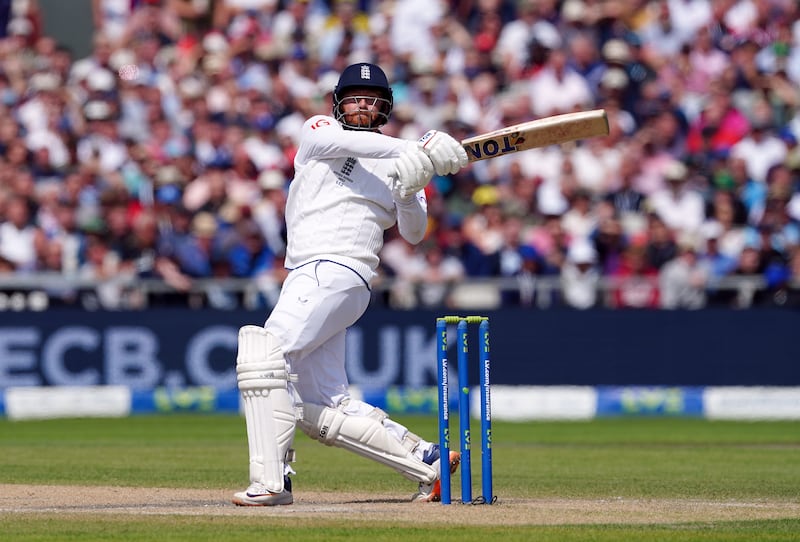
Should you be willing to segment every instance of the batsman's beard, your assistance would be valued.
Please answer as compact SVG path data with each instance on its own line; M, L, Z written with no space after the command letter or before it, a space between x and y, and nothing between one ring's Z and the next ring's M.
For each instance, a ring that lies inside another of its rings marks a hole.
M365 110L360 110L346 115L347 124L351 126L363 128L371 128L375 119L376 115L369 111Z

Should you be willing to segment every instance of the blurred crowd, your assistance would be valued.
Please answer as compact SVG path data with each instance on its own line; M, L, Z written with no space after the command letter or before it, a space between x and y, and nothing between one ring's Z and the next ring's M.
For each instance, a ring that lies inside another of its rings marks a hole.
M547 306L637 308L689 308L756 305L800 306L800 6L793 0L92 0L95 33L90 54L81 57L45 33L37 0L4 0L0 10L0 279L55 274L97 286L93 302L104 308L134 308L144 303L129 286L138 280L157 279L167 284L155 302L184 304L199 283L224 284L227 278L253 281L263 305L269 308L283 279L284 205L300 126L309 115L330 112L330 95L341 69L355 61L375 62L388 73L394 93L394 113L385 133L412 140L433 128L461 138L544 116L600 108L607 110L611 135L473 163L453 177L435 178L428 188L430 231L421 246L411 247L390 229L383 252L382 276L388 285L379 301L397 307L452 306L454 288L473 279L494 279L503 305L537 306L547 294ZM242 301L228 290L205 287L195 305L230 309ZM46 290L50 304L86 303L79 288L66 284ZM737 278L755 278L757 287L746 295L727 286ZM536 287L542 281L559 285L553 290Z

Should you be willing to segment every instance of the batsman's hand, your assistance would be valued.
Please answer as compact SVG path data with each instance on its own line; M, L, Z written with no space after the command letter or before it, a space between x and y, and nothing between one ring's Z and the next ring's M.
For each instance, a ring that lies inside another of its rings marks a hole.
M418 191L422 190L430 181L434 171L434 167L430 158L421 150L417 148L412 147L405 151L395 160L396 176L394 180L394 184L392 188L394 199L398 201L410 201Z
M434 130L430 130L418 140L418 145L428 156L431 160L434 166L436 174L444 176L454 174L467 165L468 161L468 156L461 143L445 132Z

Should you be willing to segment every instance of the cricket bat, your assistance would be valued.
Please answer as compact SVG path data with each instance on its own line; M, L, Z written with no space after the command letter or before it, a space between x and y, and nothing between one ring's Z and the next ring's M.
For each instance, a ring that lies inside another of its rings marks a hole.
M473 162L526 150L609 134L609 126L606 112L602 109L556 115L522 123L468 138L461 141L470 162Z

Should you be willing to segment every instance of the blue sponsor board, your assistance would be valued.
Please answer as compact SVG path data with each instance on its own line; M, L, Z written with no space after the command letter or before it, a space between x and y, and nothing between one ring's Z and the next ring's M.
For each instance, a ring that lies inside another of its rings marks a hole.
M712 388L686 387L559 387L500 386L493 391L493 419L521 422L532 420L584 420L603 417L689 417L736 420L800 420L800 387L716 387ZM138 415L180 413L207 413L240 414L239 393L235 390L217 390L209 387L177 389L160 388L153 390L131 392L120 386L110 387L66 388L56 387L28 388L22 394L10 391L0 392L0 418L13 412L15 419L36 419L96 416L119 417ZM394 387L386 390L369 390L361 395L364 399L392 415L435 415L438 409L436 388L410 389ZM590 410L581 404L580 395L591 400ZM451 413L457 406L457 396L451 398ZM541 401L536 394L546 396L549 400ZM31 392L38 398L31 400Z
M437 387L407 388L394 386L383 390L376 389L362 390L362 396L364 401L391 414L415 414L428 415L435 414L438 410L438 394ZM451 394L450 401L451 409L455 409L457 405L457 398L456 394Z
M779 310L625 311L595 310L591 311L504 309L485 313L491 319L492 383L511 385L552 385L686 387L709 386L800 386L800 341L791 340L800 326L800 311ZM266 315L262 312L158 309L135 312L90 312L62 308L44 313L22 312L0 312L0 390L17 386L68 386L123 385L135 390L195 388L236 389L235 362L239 326L263 322ZM442 313L431 311L396 311L372 308L347 333L346 369L351 383L363 389L422 388L435 387L437 378L435 320ZM475 354L469 362L470 386L478 385L478 360ZM449 359L455 360L456 341L451 341ZM477 333L470 333L470 341L477 341ZM469 351L478 352L476 342Z
M703 403L703 388L699 387L598 387L597 392L597 403L596 416L677 416L702 417L704 412Z
M239 411L239 390L218 390L209 386L192 388L174 389L160 387L150 391L133 391L131 401L131 414L137 414L191 412L212 413L235 413Z
M703 387L598 387L595 417L642 416L665 416L702 417L704 413ZM433 415L438 412L437 388L413 389L394 387L384 390L364 390L363 397L365 401L384 410L390 414L412 414ZM458 396L453 392L450 396L450 413L458 412ZM542 415L534 410L530 411L531 418L538 418ZM519 408L525 409L525 404L518 404ZM494 396L503 391L494 390ZM500 412L498 419L503 417ZM537 404L533 401L530 406Z

